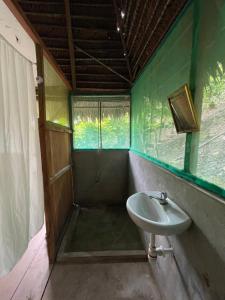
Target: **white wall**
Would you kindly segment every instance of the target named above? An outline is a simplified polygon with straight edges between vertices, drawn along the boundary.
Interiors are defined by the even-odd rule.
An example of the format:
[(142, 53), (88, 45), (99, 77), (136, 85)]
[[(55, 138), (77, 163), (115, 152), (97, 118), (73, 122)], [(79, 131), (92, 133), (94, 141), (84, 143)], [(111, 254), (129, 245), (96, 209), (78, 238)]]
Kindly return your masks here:
[(14, 16), (3, 1), (4, 0), (0, 0), (0, 34), (15, 48), (24, 56), (28, 59), (33, 62), (36, 62), (35, 45), (31, 38), (29, 36)]

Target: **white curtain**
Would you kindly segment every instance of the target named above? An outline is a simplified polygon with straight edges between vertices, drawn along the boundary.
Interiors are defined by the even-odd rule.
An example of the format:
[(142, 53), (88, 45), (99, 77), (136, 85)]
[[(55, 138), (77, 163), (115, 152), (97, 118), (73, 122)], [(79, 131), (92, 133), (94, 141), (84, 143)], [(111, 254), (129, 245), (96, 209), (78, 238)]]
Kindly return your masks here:
[(21, 55), (10, 45), (9, 45), (0, 34), (0, 277), (11, 270), (27, 248), (29, 240), (36, 234), (43, 224), (44, 217), (43, 198), (43, 186), (38, 126), (36, 104), (35, 87), (32, 63)]

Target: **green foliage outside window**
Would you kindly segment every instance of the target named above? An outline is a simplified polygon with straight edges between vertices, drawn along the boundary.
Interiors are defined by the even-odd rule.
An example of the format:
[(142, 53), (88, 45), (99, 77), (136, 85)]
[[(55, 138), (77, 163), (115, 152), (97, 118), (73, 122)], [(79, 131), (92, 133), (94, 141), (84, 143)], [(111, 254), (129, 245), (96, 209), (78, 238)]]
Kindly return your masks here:
[(128, 149), (130, 145), (130, 103), (126, 101), (74, 101), (73, 108), (73, 118), (74, 138), (73, 140), (75, 149)]
[(217, 69), (214, 75), (215, 76), (209, 75), (208, 82), (206, 82), (203, 90), (201, 114), (201, 131), (198, 133), (199, 137), (196, 169), (192, 172), (197, 176), (215, 184), (219, 186), (225, 186), (225, 163), (224, 159), (225, 139), (225, 73), (222, 64), (218, 62), (217, 65)]

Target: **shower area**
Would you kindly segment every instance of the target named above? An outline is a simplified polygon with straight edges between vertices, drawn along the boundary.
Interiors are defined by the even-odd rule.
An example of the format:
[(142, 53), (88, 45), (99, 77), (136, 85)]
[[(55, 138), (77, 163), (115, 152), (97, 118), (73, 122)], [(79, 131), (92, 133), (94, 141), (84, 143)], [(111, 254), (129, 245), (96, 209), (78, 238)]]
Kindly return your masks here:
[(74, 211), (67, 225), (66, 230), (58, 255), (58, 261), (105, 261), (146, 261), (146, 256), (143, 245), (137, 227), (133, 224), (128, 215), (126, 208), (126, 200), (128, 196), (128, 160), (129, 158), (128, 151), (130, 144), (130, 99), (129, 95), (113, 96), (90, 96), (71, 96), (71, 116), (73, 127), (73, 146), (72, 157), (74, 165), (73, 169), (74, 191)]

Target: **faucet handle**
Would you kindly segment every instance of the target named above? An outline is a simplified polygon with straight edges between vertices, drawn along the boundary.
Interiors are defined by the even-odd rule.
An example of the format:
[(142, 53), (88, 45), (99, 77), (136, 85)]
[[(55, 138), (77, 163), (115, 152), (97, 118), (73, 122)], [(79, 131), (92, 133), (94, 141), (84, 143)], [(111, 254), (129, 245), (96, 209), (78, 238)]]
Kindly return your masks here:
[(167, 198), (167, 193), (165, 192), (161, 192), (161, 198), (164, 200), (168, 199)]

